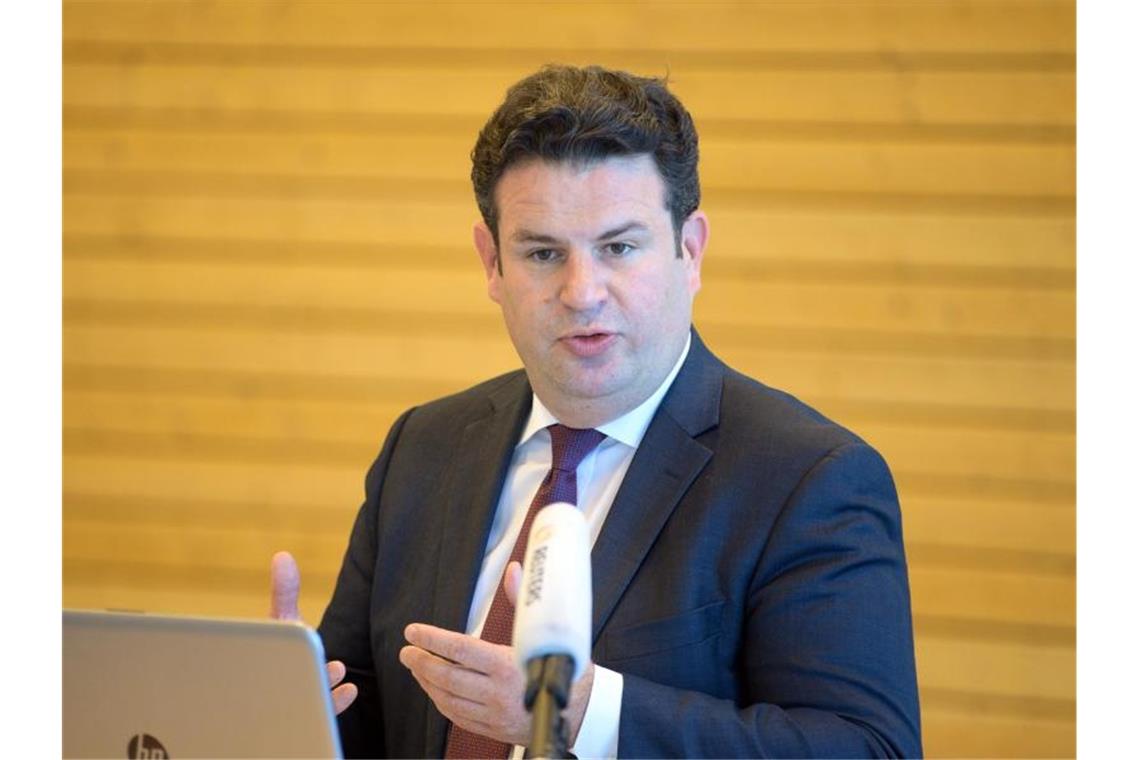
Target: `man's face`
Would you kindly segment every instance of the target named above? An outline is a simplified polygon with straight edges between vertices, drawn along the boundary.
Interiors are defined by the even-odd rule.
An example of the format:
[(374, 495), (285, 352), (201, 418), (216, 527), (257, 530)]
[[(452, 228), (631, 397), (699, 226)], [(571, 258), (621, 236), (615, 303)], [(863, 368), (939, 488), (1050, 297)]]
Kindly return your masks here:
[(476, 225), (475, 239), (488, 279), (489, 296), (502, 307), (506, 326), (537, 396), (565, 423), (578, 427), (599, 425), (636, 407), (652, 393), (668, 374), (683, 348), (691, 322), (692, 299), (700, 286), (700, 264), (707, 236), (707, 219), (698, 210), (685, 223), (681, 235), (682, 254), (679, 258), (670, 214), (665, 205), (665, 186), (650, 156), (614, 157), (588, 165), (534, 160), (513, 167), (503, 174), (495, 190), (499, 221), (498, 250), (486, 225)]

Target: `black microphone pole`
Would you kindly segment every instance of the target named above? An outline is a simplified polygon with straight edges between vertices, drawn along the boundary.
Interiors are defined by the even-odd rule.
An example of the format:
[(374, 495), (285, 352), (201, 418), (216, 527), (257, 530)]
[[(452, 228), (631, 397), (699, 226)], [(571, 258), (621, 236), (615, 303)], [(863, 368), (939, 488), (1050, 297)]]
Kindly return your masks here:
[(571, 682), (574, 670), (574, 659), (566, 655), (546, 655), (534, 658), (527, 662), (527, 687), (524, 697), (525, 706), (532, 716), (532, 731), (525, 757), (558, 760), (570, 758), (566, 725), (560, 712), (568, 705)]

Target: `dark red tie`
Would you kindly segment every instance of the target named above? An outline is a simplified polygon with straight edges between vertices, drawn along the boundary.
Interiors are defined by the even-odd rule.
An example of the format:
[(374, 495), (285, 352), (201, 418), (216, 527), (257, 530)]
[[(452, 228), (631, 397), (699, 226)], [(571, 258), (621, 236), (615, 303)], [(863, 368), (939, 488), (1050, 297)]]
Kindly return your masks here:
[[(507, 563), (523, 560), (531, 525), (538, 511), (549, 504), (563, 502), (577, 505), (577, 490), (576, 471), (579, 464), (606, 436), (595, 429), (577, 429), (555, 424), (548, 427), (552, 445), (552, 465), (531, 503)], [(508, 758), (512, 745), (471, 732), (451, 723), (444, 758)], [(491, 643), (509, 645), (511, 641), (514, 612), (500, 579), (480, 638)]]

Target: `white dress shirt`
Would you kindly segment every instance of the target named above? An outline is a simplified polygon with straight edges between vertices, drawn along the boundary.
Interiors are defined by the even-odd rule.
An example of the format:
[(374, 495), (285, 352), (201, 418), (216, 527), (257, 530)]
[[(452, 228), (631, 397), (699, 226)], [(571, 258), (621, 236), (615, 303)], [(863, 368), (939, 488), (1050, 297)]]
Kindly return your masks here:
[[(496, 511), (467, 621), (467, 633), (478, 637), (529, 507), (542, 481), (551, 467), (552, 453), (548, 426), (559, 422), (537, 397), (533, 395), (531, 411), (515, 449)], [(615, 496), (636, 451), (662, 399), (672, 384), (689, 351), (691, 336), (671, 371), (654, 393), (634, 410), (595, 428), (607, 436), (577, 467), (578, 506), (584, 513), (590, 534), (591, 546), (598, 537)], [(596, 665), (594, 679), (586, 712), (572, 751), (578, 758), (613, 758), (617, 753), (623, 679), (620, 674)], [(524, 748), (516, 745), (510, 757), (521, 758)]]

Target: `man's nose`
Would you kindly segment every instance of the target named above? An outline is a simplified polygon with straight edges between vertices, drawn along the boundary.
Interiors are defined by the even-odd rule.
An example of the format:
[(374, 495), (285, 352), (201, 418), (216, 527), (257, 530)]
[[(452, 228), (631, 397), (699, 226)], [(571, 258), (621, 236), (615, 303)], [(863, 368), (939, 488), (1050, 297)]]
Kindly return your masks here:
[(564, 275), (561, 291), (561, 300), (567, 307), (576, 311), (589, 311), (604, 303), (607, 294), (606, 269), (588, 252), (573, 251), (568, 257), (563, 271)]

